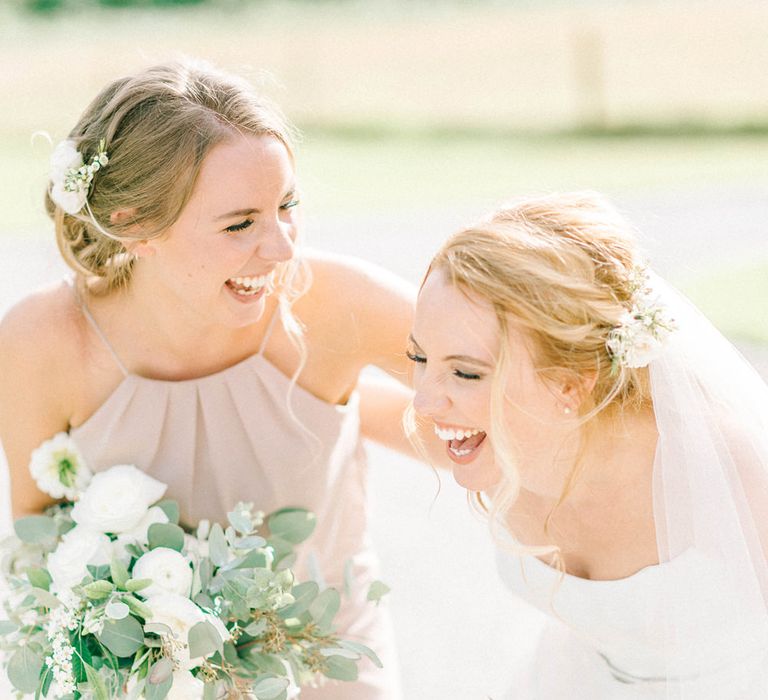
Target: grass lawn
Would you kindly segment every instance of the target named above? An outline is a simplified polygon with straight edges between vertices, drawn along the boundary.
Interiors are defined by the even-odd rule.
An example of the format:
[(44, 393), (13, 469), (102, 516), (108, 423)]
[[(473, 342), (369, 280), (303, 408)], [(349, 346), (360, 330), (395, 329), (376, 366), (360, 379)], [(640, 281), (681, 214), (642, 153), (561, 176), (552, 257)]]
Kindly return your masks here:
[(686, 292), (717, 327), (728, 337), (736, 341), (744, 341), (768, 346), (768, 259), (746, 266), (703, 273), (682, 284)]

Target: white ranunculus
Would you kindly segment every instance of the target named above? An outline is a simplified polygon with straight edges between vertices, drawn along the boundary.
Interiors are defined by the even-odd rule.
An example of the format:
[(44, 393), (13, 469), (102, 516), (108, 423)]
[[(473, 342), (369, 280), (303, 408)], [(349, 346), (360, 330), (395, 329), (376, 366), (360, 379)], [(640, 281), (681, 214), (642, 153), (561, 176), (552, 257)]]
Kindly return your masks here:
[(84, 187), (80, 186), (74, 191), (66, 190), (63, 182), (56, 182), (51, 185), (50, 194), (51, 200), (65, 212), (71, 215), (75, 215), (79, 213), (85, 205), (87, 198), (87, 192)]
[(151, 505), (162, 497), (166, 489), (166, 485), (147, 475), (132, 465), (119, 465), (94, 475), (89, 486), (72, 509), (72, 517), (75, 522), (100, 532), (118, 534), (124, 533), (136, 528), (146, 515)]
[(56, 592), (69, 589), (78, 584), (88, 574), (87, 565), (98, 566), (108, 564), (111, 560), (112, 550), (111, 543), (108, 537), (102, 533), (92, 531), (81, 526), (77, 526), (63, 536), (55, 551), (48, 556), (47, 568), (52, 578), (52, 590)]
[(45, 442), (32, 452), (29, 467), (30, 472), (40, 490), (55, 498), (65, 498), (69, 500), (75, 500), (88, 485), (92, 477), (92, 473), (85, 463), (84, 459), (73, 439), (66, 432), (62, 432)]
[(193, 573), (188, 559), (176, 550), (164, 547), (158, 547), (140, 556), (133, 568), (132, 577), (138, 579), (152, 579), (152, 585), (140, 591), (140, 595), (149, 598), (156, 595), (171, 593), (187, 597), (190, 593)]
[(118, 539), (127, 543), (137, 543), (143, 546), (148, 546), (148, 530), (151, 525), (157, 523), (164, 524), (169, 522), (168, 517), (162, 508), (153, 505), (135, 527), (121, 534)]
[(201, 700), (204, 692), (204, 683), (199, 679), (192, 675), (190, 671), (181, 669), (173, 672), (173, 682), (170, 691), (166, 696), (166, 700)]
[(78, 151), (74, 141), (68, 139), (60, 142), (54, 149), (51, 155), (50, 162), (50, 177), (52, 181), (64, 180), (69, 170), (80, 168), (84, 163), (81, 153)]
[(181, 669), (188, 670), (202, 664), (202, 657), (190, 658), (187, 644), (189, 632), (194, 625), (205, 620), (214, 625), (225, 642), (230, 636), (221, 620), (206, 613), (188, 598), (175, 594), (167, 593), (149, 597), (146, 602), (152, 613), (150, 620), (153, 623), (160, 623), (168, 626), (176, 636), (185, 646), (176, 653), (175, 658)]
[(81, 153), (77, 149), (73, 141), (69, 140), (64, 140), (57, 145), (52, 153), (50, 161), (50, 174), (51, 186), (50, 195), (52, 200), (67, 213), (73, 215), (78, 213), (84, 205), (87, 197), (87, 192), (84, 186), (79, 186), (75, 192), (65, 190), (65, 180), (69, 171), (79, 169), (84, 163)]

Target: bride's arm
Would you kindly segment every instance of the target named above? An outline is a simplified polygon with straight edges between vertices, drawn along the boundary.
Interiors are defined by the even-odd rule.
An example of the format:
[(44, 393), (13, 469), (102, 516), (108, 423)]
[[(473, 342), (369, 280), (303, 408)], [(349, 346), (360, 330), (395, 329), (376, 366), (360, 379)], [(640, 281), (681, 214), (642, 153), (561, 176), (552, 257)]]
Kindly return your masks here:
[(72, 342), (66, 336), (66, 321), (58, 313), (50, 291), (24, 299), (11, 309), (0, 323), (0, 437), (8, 465), (11, 489), (11, 500), (14, 517), (39, 512), (54, 501), (39, 490), (29, 472), (28, 467), (32, 451), (56, 433), (67, 430), (68, 424), (62, 366), (64, 348)]

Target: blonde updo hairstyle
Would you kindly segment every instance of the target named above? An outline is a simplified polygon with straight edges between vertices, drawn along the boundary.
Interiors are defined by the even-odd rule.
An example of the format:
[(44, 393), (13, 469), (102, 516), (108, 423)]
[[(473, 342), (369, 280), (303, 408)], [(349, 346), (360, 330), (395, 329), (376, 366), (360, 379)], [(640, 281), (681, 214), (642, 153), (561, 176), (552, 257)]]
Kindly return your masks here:
[[(89, 293), (106, 294), (129, 281), (134, 261), (125, 248), (132, 240), (157, 238), (177, 219), (190, 197), (203, 161), (212, 148), (237, 134), (270, 135), (281, 141), (293, 160), (293, 130), (277, 109), (259, 96), (247, 82), (200, 61), (184, 60), (154, 66), (111, 83), (92, 101), (69, 136), (87, 164), (98, 151), (103, 138), (110, 163), (95, 174), (88, 197), (88, 207), (75, 215), (67, 214), (46, 195), (46, 210), (54, 221), (58, 246), (68, 266), (74, 270), (80, 282), (89, 281)], [(112, 222), (111, 214), (123, 210), (132, 214)]]
[[(595, 418), (607, 411), (620, 415), (623, 410), (644, 405), (651, 400), (648, 369), (614, 368), (606, 346), (607, 335), (633, 303), (634, 277), (639, 261), (632, 228), (602, 196), (587, 192), (544, 196), (513, 202), (472, 226), (453, 235), (433, 258), (429, 271), (440, 269), (457, 288), (491, 303), (497, 315), (500, 352), (492, 379), (491, 420), (492, 449), (504, 476), (500, 489), (493, 496), (493, 515), (502, 515), (517, 497), (520, 481), (515, 459), (516, 450), (504, 430), (505, 390), (509, 367), (509, 328), (521, 331), (537, 372), (542, 382), (568, 382), (585, 388), (578, 411), (582, 453)], [(566, 498), (578, 474), (578, 458), (556, 507)], [(526, 548), (526, 553), (557, 554), (556, 546)]]

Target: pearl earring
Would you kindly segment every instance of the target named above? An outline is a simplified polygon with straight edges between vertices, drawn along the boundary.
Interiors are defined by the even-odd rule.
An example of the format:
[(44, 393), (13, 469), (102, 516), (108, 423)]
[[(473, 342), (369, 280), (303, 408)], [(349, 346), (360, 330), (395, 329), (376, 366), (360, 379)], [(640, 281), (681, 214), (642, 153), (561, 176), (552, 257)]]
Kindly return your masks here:
[(566, 406), (563, 410), (563, 413), (567, 415), (571, 413), (571, 408)]

